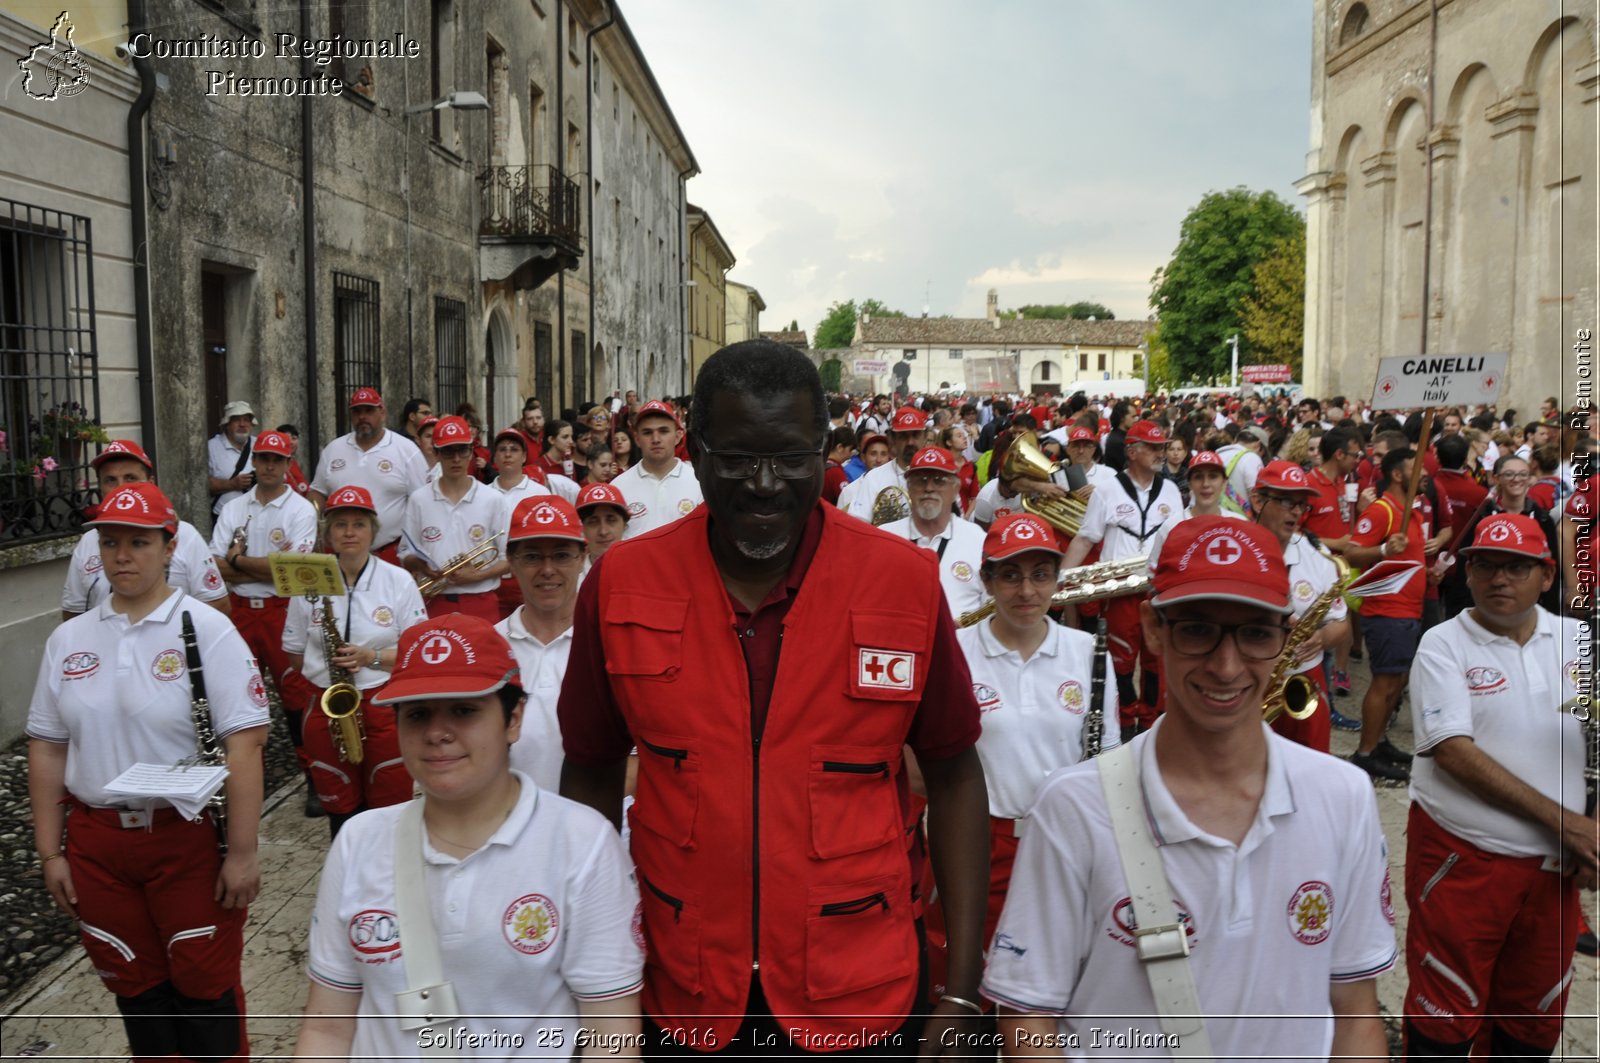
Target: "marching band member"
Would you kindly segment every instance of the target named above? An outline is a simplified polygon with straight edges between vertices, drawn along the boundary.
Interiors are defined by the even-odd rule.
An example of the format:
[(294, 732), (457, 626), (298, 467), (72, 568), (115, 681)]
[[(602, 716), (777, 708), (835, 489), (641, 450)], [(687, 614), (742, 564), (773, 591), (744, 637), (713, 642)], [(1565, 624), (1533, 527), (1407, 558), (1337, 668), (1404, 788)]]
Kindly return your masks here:
[[(1396, 961), (1386, 851), (1372, 788), (1360, 771), (1277, 737), (1261, 723), (1267, 682), (1288, 637), (1289, 578), (1274, 538), (1249, 522), (1197, 516), (1171, 531), (1154, 575), (1155, 596), (1138, 608), (1146, 642), (1162, 659), (1168, 710), (1128, 746), (1058, 773), (1043, 785), (1028, 817), (982, 990), (1001, 1006), (1000, 1031), (1008, 1055), (1079, 1055), (1062, 1048), (1074, 1034), (1087, 1051), (1096, 1030), (1115, 1033), (1139, 1055), (1194, 1054), (1212, 1058), (1388, 1058), (1375, 980)], [(1200, 1016), (1200, 1029), (1172, 1035), (1161, 1016)]]
[(626, 536), (628, 517), (626, 502), (613, 484), (589, 485), (580, 494), (575, 509), (581, 519), (587, 547), (587, 554), (584, 573), (608, 550)]
[(553, 791), (558, 790), (563, 756), (556, 707), (572, 642), (574, 607), (587, 556), (584, 528), (578, 512), (562, 498), (538, 497), (520, 501), (512, 518), (506, 552), (523, 604), (494, 628), (508, 640), (519, 667), (519, 685), (532, 702), (524, 709), (522, 737), (512, 746), (512, 766), (530, 777), (537, 786)]
[[(517, 664), (506, 641), (480, 618), (455, 613), (416, 625), (403, 633), (393, 677), (374, 702), (394, 709), (401, 753), (424, 798), (359, 815), (337, 837), (324, 865), (309, 936), (309, 989), (296, 1058), (404, 1058), (462, 1054), (464, 1046), (516, 1047), (516, 1055), (578, 1056), (580, 1044), (623, 1046), (618, 1059), (635, 1059), (643, 952), (634, 923), (640, 900), (622, 841), (598, 813), (540, 788), (510, 764), (510, 750), (521, 734), (525, 697), (516, 683)], [(455, 1010), (426, 1025), (401, 1019), (402, 997), (435, 989), (407, 965), (426, 948), (438, 958), (438, 977), (454, 989), (422, 1004), (428, 1008), (453, 995)], [(402, 873), (419, 886), (416, 911), (396, 891)], [(418, 942), (429, 930), (438, 936), (426, 947)]]
[(329, 496), (325, 510), (327, 546), (337, 556), (346, 591), (327, 600), (337, 629), (332, 636), (337, 648), (332, 662), (362, 694), (356, 715), (362, 734), (360, 760), (356, 761), (339, 736), (337, 725), (321, 709), (322, 695), (333, 683), (326, 651), (323, 604), (302, 596), (289, 601), (282, 644), (292, 670), (284, 684), (285, 699), (302, 711), (303, 748), (317, 798), (327, 812), (333, 837), (358, 811), (403, 802), (411, 797), (412, 784), (401, 763), (392, 714), (372, 708), (369, 694), (387, 680), (401, 631), (426, 618), (425, 604), (414, 580), (406, 571), (371, 554), (371, 546), (378, 533), (376, 507), (367, 490), (344, 486)]
[[(500, 577), (509, 571), (500, 542), (484, 547), (494, 535), (503, 536), (507, 523), (504, 495), (475, 479), (470, 471), (474, 455), (473, 431), (462, 417), (446, 416), (434, 428), (434, 445), (444, 471), (438, 480), (413, 490), (406, 507), (400, 555), (406, 570), (442, 582), (445, 589), (436, 592), (426, 601), (430, 617), (458, 611), (481, 617), (492, 624), (499, 619), (497, 594)], [(451, 563), (483, 548), (477, 559), (444, 574)]]
[(1171, 530), (1184, 520), (1200, 516), (1220, 516), (1238, 519), (1245, 519), (1242, 515), (1234, 513), (1221, 505), (1226, 482), (1225, 465), (1215, 451), (1196, 451), (1189, 457), (1188, 480), (1190, 491), (1190, 504), (1182, 510), (1178, 521), (1162, 527), (1152, 539), (1149, 552), (1149, 568), (1154, 571), (1162, 548)]
[(906, 518), (883, 525), (882, 530), (935, 553), (938, 559), (940, 581), (953, 617), (958, 617), (982, 604), (985, 594), (978, 576), (982, 561), (984, 533), (973, 524), (954, 515), (960, 485), (954, 459), (950, 452), (938, 447), (926, 447), (915, 455), (905, 476), (910, 496), (910, 513)]
[[(221, 577), (205, 537), (190, 522), (179, 520), (177, 528), (177, 545), (167, 575), (167, 582), (226, 614), (230, 611), (228, 589)], [(91, 527), (86, 529), (74, 548), (62, 594), (62, 612), (64, 621), (91, 610), (111, 594), (111, 586), (104, 576), (97, 531)], [(90, 462), (96, 474), (100, 497), (104, 500), (120, 487), (137, 482), (155, 482), (153, 465), (139, 444), (131, 440), (113, 440)]]
[[(155, 484), (137, 481), (106, 497), (94, 522), (110, 594), (98, 607), (59, 626), (48, 639), (28, 717), (30, 801), (45, 885), (54, 901), (76, 921), (95, 970), (116, 998), (134, 1058), (249, 1058), (240, 970), (246, 909), (258, 892), (257, 832), (262, 800), (262, 755), (268, 723), (266, 689), (244, 640), (224, 616), (165, 582), (178, 524), (170, 502)], [(210, 812), (191, 822), (161, 798), (134, 802), (106, 787), (133, 764), (175, 765), (206, 745), (220, 746), (227, 764), (225, 854)], [(190, 669), (189, 638), (203, 668)], [(200, 696), (207, 698), (208, 718), (196, 718)]]
[(863, 476), (851, 495), (849, 505), (844, 511), (869, 522), (873, 517), (879, 494), (890, 487), (907, 499), (905, 474), (914, 456), (924, 443), (928, 419), (926, 414), (912, 406), (904, 406), (896, 412), (890, 425), (890, 444), (891, 460), (874, 468)]
[[(517, 428), (504, 428), (496, 436), (494, 442), (494, 458), (497, 475), (490, 485), (504, 497), (504, 507), (508, 523), (505, 531), (509, 537), (511, 517), (519, 502), (526, 498), (552, 494), (551, 490), (544, 482), (527, 473), (528, 438)], [(497, 603), (500, 620), (510, 615), (523, 603), (514, 574), (508, 571), (501, 579), (497, 592)]]
[(1025, 818), (1041, 783), (1052, 771), (1083, 760), (1085, 725), (1093, 718), (1102, 729), (1108, 721), (1113, 725), (1102, 741), (1102, 749), (1118, 744), (1116, 685), (1104, 683), (1110, 673), (1109, 656), (1101, 664), (1102, 703), (1093, 703), (1094, 636), (1054, 623), (1048, 614), (1064, 556), (1052, 527), (1035, 515), (1017, 514), (998, 520), (983, 540), (981, 573), (983, 587), (997, 603), (993, 616), (956, 634), (967, 661), (984, 726), (976, 747), (985, 770), (991, 819), (990, 890), (983, 940), (988, 948), (1001, 912)]
[(612, 484), (627, 500), (629, 516), (626, 536), (630, 538), (672, 522), (691, 512), (702, 500), (702, 491), (690, 465), (675, 453), (685, 434), (674, 407), (660, 400), (651, 400), (640, 407), (633, 420), (633, 434), (642, 459), (613, 480)]
[(1422, 635), (1411, 674), (1411, 710), (1416, 736), (1405, 872), (1407, 906), (1406, 1058), (1487, 1056), (1508, 1059), (1546, 1059), (1560, 1040), (1580, 921), (1579, 890), (1595, 887), (1600, 824), (1585, 813), (1586, 729), (1568, 705), (1589, 690), (1591, 632), (1580, 620), (1556, 617), (1537, 606), (1539, 597), (1555, 580), (1555, 561), (1538, 523), (1528, 515), (1500, 514), (1480, 522), (1474, 541), (1462, 549), (1473, 606)]
[[(359, 387), (351, 395), (349, 409), (352, 431), (330, 442), (322, 451), (311, 487), (311, 500), (320, 508), (332, 492), (342, 486), (357, 486), (366, 490), (378, 507), (379, 538), (373, 552), (392, 564), (399, 564), (398, 542), (404, 526), (409, 495), (427, 480), (429, 464), (422, 449), (410, 445), (406, 437), (385, 428), (385, 406), (379, 392), (373, 387)], [(428, 425), (425, 420), (418, 432), (425, 437)]]
[[(1255, 522), (1273, 534), (1281, 547), (1291, 583), (1291, 623), (1298, 623), (1307, 610), (1339, 581), (1339, 570), (1299, 528), (1318, 493), (1298, 464), (1284, 460), (1274, 460), (1265, 465), (1258, 475), (1250, 499)], [(1280, 735), (1322, 752), (1329, 752), (1332, 703), (1323, 664), (1324, 650), (1348, 637), (1349, 622), (1347, 608), (1342, 596), (1334, 600), (1318, 629), (1301, 644), (1291, 674), (1304, 676), (1319, 690), (1323, 708), (1298, 721), (1284, 713), (1271, 725)]]

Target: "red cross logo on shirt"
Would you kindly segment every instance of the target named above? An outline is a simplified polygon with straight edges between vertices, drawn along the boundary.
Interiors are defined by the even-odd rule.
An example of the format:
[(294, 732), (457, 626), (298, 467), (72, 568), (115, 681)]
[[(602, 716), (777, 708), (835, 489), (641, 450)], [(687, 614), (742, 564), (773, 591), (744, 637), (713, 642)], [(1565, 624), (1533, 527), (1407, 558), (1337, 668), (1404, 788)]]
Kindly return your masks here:
[(1212, 541), (1206, 548), (1205, 555), (1208, 560), (1217, 565), (1230, 565), (1236, 562), (1242, 555), (1242, 551), (1236, 543), (1230, 538), (1219, 538)]
[(420, 653), (425, 662), (431, 665), (440, 664), (452, 654), (452, 647), (450, 641), (441, 635), (435, 635), (426, 641), (420, 649)]

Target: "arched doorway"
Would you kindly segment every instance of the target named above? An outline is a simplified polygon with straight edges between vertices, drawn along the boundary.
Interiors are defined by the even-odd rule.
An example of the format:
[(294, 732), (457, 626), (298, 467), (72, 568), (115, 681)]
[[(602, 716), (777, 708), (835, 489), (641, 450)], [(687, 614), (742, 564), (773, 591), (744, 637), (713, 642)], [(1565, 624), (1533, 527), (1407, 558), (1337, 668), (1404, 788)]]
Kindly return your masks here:
[(1029, 391), (1037, 395), (1054, 394), (1059, 393), (1061, 385), (1061, 374), (1053, 362), (1043, 361), (1036, 364), (1031, 371)]
[(501, 306), (496, 303), (489, 311), (484, 337), (485, 419), (491, 435), (502, 427), (514, 423), (520, 414), (521, 398), (519, 392), (518, 366), (508, 318)]
[(603, 404), (608, 400), (611, 388), (609, 367), (602, 344), (596, 342), (592, 348), (590, 365), (591, 375), (591, 391), (595, 402)]

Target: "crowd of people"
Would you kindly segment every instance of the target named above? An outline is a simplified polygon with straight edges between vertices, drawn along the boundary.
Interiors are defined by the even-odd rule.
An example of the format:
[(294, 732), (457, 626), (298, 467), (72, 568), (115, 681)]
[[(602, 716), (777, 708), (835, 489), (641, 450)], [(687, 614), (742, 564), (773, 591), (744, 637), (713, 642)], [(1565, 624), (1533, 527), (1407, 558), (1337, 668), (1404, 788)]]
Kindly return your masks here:
[[(1409, 1058), (1547, 1058), (1560, 1036), (1575, 948), (1595, 951), (1578, 900), (1596, 882), (1595, 729), (1578, 711), (1592, 694), (1596, 422), (1551, 400), (1528, 424), (1494, 409), (1380, 412), (1341, 397), (971, 397), (825, 395), (815, 367), (790, 347), (751, 340), (708, 359), (689, 398), (643, 400), (634, 392), (548, 420), (538, 397), (493, 434), (470, 406), (444, 416), (413, 398), (395, 419), (372, 386), (347, 395), (349, 429), (301, 473), (293, 424), (259, 432), (249, 403), (230, 402), (209, 448), (210, 534), (179, 518), (137, 441), (113, 441), (93, 460), (102, 499), (77, 547), (29, 712), (30, 790), (43, 875), (117, 1002), (135, 1058), (248, 1058), (242, 928), (256, 890), (262, 749), (271, 712), (285, 717), (307, 784), (306, 815), (327, 817), (331, 842), (311, 919), (301, 1056), (787, 1054), (1387, 1058), (1374, 980), (1397, 962), (1388, 852), (1371, 783), (1408, 782), (1405, 1050)], [(129, 768), (200, 760), (226, 766), (226, 816), (120, 785)], [(284, 568), (306, 554), (328, 555), (342, 594), (288, 595)], [(1388, 728), (1408, 701), (1416, 748), (1399, 749)], [(1348, 759), (1329, 753), (1332, 728), (1360, 733)], [(1359, 691), (1349, 661), (1365, 657), (1373, 679)]]

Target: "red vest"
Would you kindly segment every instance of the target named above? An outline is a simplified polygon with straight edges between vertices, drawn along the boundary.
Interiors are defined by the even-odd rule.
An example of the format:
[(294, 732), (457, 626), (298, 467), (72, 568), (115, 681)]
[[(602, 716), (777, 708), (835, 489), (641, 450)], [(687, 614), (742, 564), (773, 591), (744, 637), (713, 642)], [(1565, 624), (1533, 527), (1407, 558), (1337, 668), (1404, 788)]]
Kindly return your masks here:
[[(860, 1032), (864, 1016), (905, 1016), (912, 1010), (918, 965), (910, 876), (897, 784), (903, 746), (922, 695), (941, 597), (933, 555), (824, 505), (824, 528), (816, 553), (786, 619), (777, 675), (763, 733), (753, 737), (748, 678), (728, 597), (708, 547), (706, 506), (613, 552), (601, 571), (601, 635), (613, 691), (638, 748), (638, 780), (630, 824), (648, 950), (643, 1000), (645, 1012), (699, 1049), (725, 1047), (740, 1025), (755, 970), (773, 1012), (803, 1047), (827, 1047), (809, 1038)], [(874, 604), (857, 593), (868, 573), (874, 585), (900, 588), (893, 606)], [(864, 1025), (894, 1030), (900, 1019), (875, 1019)]]

